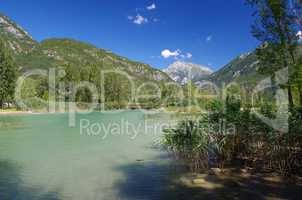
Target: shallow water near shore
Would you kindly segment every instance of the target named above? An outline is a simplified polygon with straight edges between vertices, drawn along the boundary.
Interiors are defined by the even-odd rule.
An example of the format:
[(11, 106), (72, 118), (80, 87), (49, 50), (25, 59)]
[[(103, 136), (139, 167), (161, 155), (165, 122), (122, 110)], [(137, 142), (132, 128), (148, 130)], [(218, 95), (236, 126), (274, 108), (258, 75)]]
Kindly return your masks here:
[[(140, 199), (144, 196), (156, 196), (160, 193), (158, 189), (153, 189), (159, 184), (164, 184), (163, 180), (169, 176), (170, 171), (168, 163), (170, 159), (166, 152), (161, 150), (157, 145), (162, 133), (160, 124), (167, 124), (171, 119), (169, 115), (156, 115), (156, 117), (150, 117), (139, 111), (126, 111), (115, 113), (93, 113), (85, 115), (76, 115), (76, 127), (69, 128), (68, 114), (51, 114), (16, 116), (0, 116), (0, 199), (131, 199)], [(135, 185), (140, 182), (145, 185)]]

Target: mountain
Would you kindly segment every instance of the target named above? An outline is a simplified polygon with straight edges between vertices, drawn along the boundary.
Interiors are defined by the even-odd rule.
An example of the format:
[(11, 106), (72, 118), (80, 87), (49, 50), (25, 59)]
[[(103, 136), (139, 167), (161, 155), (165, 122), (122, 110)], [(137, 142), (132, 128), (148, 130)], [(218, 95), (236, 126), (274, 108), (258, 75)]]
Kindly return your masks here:
[(208, 80), (217, 83), (221, 84), (222, 83), (228, 84), (235, 81), (239, 83), (246, 83), (253, 84), (260, 80), (264, 78), (264, 77), (260, 75), (257, 71), (259, 67), (259, 62), (255, 53), (256, 52), (252, 52), (250, 53), (242, 54), (234, 59), (229, 63), (223, 67), (219, 70), (215, 72), (208, 77)]
[(168, 69), (162, 70), (166, 73), (175, 81), (183, 85), (187, 83), (189, 79), (195, 82), (205, 78), (209, 76), (213, 71), (207, 67), (191, 63), (185, 62), (177, 61), (166, 68)]
[[(260, 63), (257, 58), (256, 51), (244, 54), (243, 54), (239, 56), (234, 59), (228, 64), (223, 67), (219, 70), (211, 74), (206, 80), (211, 81), (218, 84), (222, 84), (223, 83), (228, 84), (232, 82), (236, 82), (242, 85), (243, 84), (250, 87), (255, 85), (260, 81), (266, 78), (268, 76), (265, 76), (259, 73), (258, 70), (260, 66)], [(297, 55), (302, 55), (302, 45), (300, 45), (297, 50)]]
[(1, 14), (0, 15), (0, 36), (3, 40), (7, 42), (8, 46), (12, 49), (15, 54), (26, 54), (30, 52), (34, 47), (37, 43), (26, 31), (7, 17)]
[(144, 80), (155, 81), (171, 81), (168, 75), (167, 75), (160, 70), (153, 68), (149, 65), (142, 63), (130, 60), (106, 50), (98, 48), (94, 45), (83, 42), (70, 39), (58, 39), (54, 38), (45, 40), (41, 42), (36, 41), (22, 28), (7, 17), (0, 14), (0, 36), (6, 43), (13, 53), (16, 61), (21, 71), (25, 71), (29, 69), (42, 68), (61, 67), (64, 65), (72, 65), (78, 67), (79, 69), (92, 64), (97, 66), (102, 69), (119, 70), (128, 74), (135, 80), (146, 81)]

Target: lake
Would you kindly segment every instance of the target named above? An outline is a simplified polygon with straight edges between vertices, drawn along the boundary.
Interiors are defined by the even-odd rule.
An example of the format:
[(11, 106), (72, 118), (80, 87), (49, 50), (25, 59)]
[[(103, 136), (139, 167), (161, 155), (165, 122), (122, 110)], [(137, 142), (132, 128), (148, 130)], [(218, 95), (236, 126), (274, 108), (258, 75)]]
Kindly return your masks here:
[(50, 114), (15, 116), (0, 116), (0, 199), (41, 199), (45, 200), (52, 199), (103, 199), (107, 200), (124, 199), (162, 199), (169, 187), (168, 181), (175, 171), (168, 154), (159, 148), (158, 144), (162, 134), (162, 129), (174, 119), (168, 114), (147, 115), (139, 111), (126, 111), (115, 113), (76, 114), (76, 126), (71, 128), (68, 123), (68, 114)]

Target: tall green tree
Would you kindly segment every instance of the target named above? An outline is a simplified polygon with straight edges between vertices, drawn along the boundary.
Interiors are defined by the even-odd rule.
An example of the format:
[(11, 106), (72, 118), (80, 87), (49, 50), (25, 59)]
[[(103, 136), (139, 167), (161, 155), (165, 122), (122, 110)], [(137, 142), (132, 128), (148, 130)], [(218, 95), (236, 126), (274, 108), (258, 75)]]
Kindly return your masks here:
[(5, 44), (5, 43), (1, 38), (0, 41), (0, 107), (3, 108), (4, 103), (9, 103), (13, 101), (13, 98), (15, 86), (17, 75), (17, 67), (13, 59), (13, 58)]
[[(252, 28), (252, 32), (255, 38), (256, 38), (264, 44), (261, 47), (257, 49), (257, 54), (261, 64), (260, 72), (266, 75), (270, 75), (274, 94), (276, 93), (276, 81), (275, 72), (282, 68), (288, 67), (289, 71), (289, 75), (293, 73), (296, 63), (295, 54), (298, 44), (297, 34), (298, 18), (297, 14), (293, 10), (292, 6), (288, 0), (247, 0), (248, 3), (256, 8), (255, 16), (257, 16), (256, 21)], [(286, 86), (288, 90), (288, 94), (290, 107), (294, 106), (292, 90), (292, 83), (290, 78)]]

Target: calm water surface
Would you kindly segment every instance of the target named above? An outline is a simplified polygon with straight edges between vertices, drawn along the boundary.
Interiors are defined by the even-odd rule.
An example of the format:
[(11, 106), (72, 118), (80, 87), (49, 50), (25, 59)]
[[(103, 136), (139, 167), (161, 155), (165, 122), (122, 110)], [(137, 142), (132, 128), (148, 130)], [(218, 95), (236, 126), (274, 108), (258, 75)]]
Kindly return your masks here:
[[(0, 199), (80, 199), (103, 199), (107, 200), (124, 199), (162, 199), (163, 195), (168, 187), (165, 182), (173, 172), (170, 162), (169, 156), (155, 145), (162, 134), (160, 125), (172, 121), (170, 115), (156, 115), (150, 117), (138, 111), (127, 111), (114, 114), (96, 113), (76, 116), (76, 127), (72, 128), (68, 126), (68, 114), (13, 116), (0, 116)], [(89, 129), (81, 129), (80, 124), (87, 127), (90, 122)], [(87, 130), (93, 131), (95, 135), (91, 136)], [(104, 135), (107, 131), (106, 138)]]

